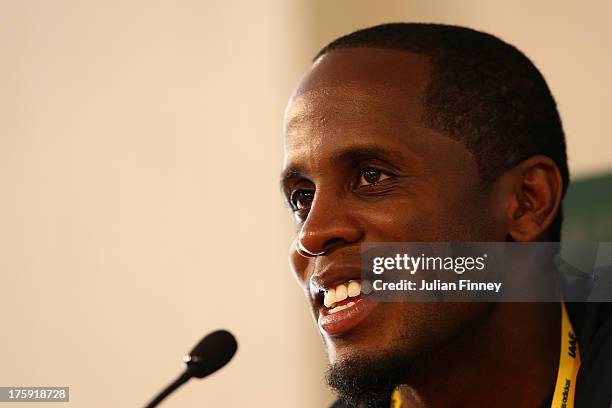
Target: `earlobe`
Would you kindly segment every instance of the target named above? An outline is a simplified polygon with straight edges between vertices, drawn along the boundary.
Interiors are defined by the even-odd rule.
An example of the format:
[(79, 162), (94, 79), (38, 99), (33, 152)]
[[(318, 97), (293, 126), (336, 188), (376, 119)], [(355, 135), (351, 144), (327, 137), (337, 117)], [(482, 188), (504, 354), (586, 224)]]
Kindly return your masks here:
[(509, 234), (514, 241), (524, 242), (543, 240), (545, 233), (552, 223), (559, 209), (563, 188), (560, 172), (556, 164), (549, 157), (538, 155), (524, 160), (511, 170), (510, 178), (512, 185), (511, 203), (508, 207)]

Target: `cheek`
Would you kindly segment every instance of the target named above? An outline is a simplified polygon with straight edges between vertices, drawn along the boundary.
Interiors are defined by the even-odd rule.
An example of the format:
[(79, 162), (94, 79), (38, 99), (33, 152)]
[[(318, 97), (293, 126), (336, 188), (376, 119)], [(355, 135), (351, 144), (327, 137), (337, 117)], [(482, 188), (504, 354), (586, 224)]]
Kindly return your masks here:
[(447, 191), (443, 193), (425, 195), (394, 200), (389, 200), (363, 210), (359, 217), (366, 222), (367, 240), (382, 242), (441, 242), (478, 241), (495, 240), (499, 238), (497, 218), (492, 214), (492, 210), (485, 199), (466, 189), (462, 191)]
[(499, 235), (500, 225), (499, 218), (486, 198), (474, 193), (466, 197), (462, 197), (449, 203), (444, 213), (445, 217), (440, 219), (440, 224), (445, 227), (446, 233), (448, 237), (447, 241), (497, 241), (505, 237)]
[(443, 208), (434, 200), (425, 198), (421, 199), (405, 198), (387, 200), (365, 208), (359, 216), (365, 226), (368, 241), (385, 242), (413, 242), (438, 240), (443, 234), (442, 227), (448, 227), (447, 223), (440, 222), (442, 216), (448, 210)]

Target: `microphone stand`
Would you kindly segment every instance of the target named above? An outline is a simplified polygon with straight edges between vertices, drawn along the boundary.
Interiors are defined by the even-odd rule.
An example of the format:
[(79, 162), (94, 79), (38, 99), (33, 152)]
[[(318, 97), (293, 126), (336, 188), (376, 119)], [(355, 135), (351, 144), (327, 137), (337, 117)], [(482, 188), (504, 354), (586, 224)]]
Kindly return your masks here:
[(188, 366), (185, 370), (175, 381), (170, 384), (151, 401), (145, 408), (153, 408), (155, 407), (170, 394), (183, 384), (193, 377), (195, 369), (193, 366)]

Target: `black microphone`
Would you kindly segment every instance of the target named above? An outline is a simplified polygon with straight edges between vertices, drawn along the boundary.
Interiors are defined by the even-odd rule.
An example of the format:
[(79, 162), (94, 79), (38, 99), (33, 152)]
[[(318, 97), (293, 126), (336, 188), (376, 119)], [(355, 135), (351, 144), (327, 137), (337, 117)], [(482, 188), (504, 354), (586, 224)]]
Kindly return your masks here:
[(155, 407), (165, 398), (180, 386), (193, 377), (199, 378), (203, 378), (213, 373), (221, 368), (229, 362), (237, 351), (237, 343), (235, 337), (229, 332), (225, 330), (217, 330), (204, 337), (183, 360), (185, 364), (185, 370), (174, 382), (169, 385), (154, 399), (144, 408), (151, 408)]

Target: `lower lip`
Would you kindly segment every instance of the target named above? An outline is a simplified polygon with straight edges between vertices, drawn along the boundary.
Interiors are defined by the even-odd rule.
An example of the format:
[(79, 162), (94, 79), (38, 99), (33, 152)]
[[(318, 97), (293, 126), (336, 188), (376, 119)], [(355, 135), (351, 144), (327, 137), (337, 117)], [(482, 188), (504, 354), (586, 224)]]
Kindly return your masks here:
[(338, 335), (343, 334), (353, 329), (366, 319), (376, 306), (376, 303), (360, 299), (353, 306), (330, 315), (324, 308), (321, 308), (318, 319), (319, 326), (322, 330), (331, 335)]

